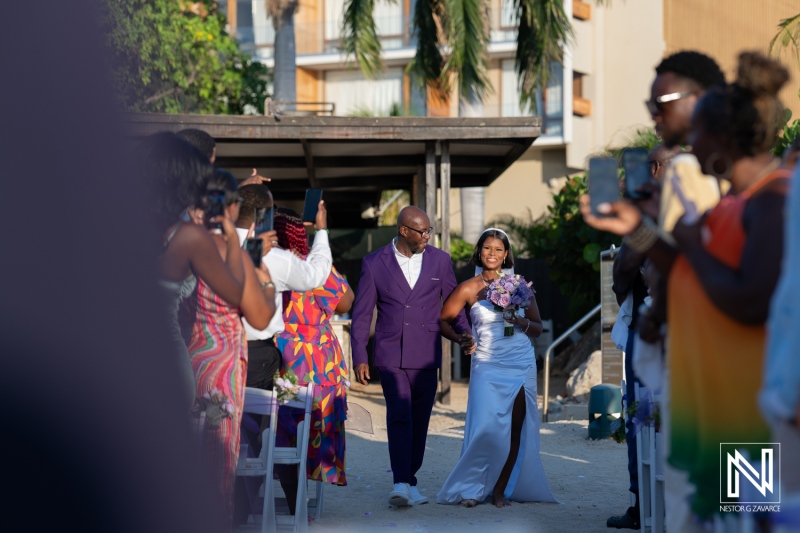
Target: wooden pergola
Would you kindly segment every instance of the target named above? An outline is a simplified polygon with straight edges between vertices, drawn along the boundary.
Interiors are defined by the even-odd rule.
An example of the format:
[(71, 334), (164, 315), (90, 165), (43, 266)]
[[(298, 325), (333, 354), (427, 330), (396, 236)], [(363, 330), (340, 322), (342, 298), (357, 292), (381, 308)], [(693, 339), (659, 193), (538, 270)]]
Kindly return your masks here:
[[(125, 115), (129, 137), (136, 139), (161, 131), (177, 131), (188, 128), (202, 129), (217, 141), (216, 166), (230, 171), (240, 180), (246, 178), (255, 167), (261, 175), (272, 178), (269, 186), (277, 203), (300, 201), (308, 187), (323, 187), (331, 227), (357, 227), (365, 225), (361, 215), (367, 207), (376, 205), (383, 190), (410, 189), (412, 202), (427, 212), (435, 228), (440, 247), (447, 252), (450, 248), (450, 187), (488, 186), (525, 152), (541, 132), (541, 117), (447, 118), (417, 117), (384, 117), (376, 118), (297, 116), (249, 116), (138, 114)], [(450, 350), (446, 349), (443, 364), (441, 401), (449, 403), (450, 377)]]

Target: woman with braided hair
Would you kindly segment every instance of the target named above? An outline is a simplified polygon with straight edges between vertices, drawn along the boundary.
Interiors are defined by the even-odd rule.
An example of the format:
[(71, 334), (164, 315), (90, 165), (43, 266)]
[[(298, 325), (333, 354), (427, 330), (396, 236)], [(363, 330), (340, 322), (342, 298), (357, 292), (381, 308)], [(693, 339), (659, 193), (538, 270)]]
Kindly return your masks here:
[[(349, 312), (355, 296), (344, 277), (333, 267), (324, 285), (306, 292), (285, 292), (283, 311), (285, 329), (276, 338), (276, 346), (281, 351), (283, 360), (281, 376), (292, 370), (302, 386), (312, 381), (315, 385), (307, 464), (307, 479), (346, 486), (345, 467), (345, 443), (344, 422), (346, 418), (346, 389), (348, 372), (339, 343), (330, 324), (333, 315)], [(302, 218), (292, 209), (278, 207), (275, 211), (274, 223), (279, 246), (304, 258), (309, 252), (308, 240)], [(281, 445), (288, 445), (296, 438), (297, 420), (282, 414), (277, 435)], [(296, 470), (292, 468), (280, 470), (279, 475), (287, 495), (296, 495)], [(294, 501), (288, 501), (290, 509), (294, 509)]]
[[(708, 90), (695, 107), (689, 141), (703, 171), (730, 183), (730, 192), (710, 211), (700, 214), (691, 202), (683, 198), (685, 213), (671, 232), (676, 244), (668, 244), (632, 204), (622, 201), (601, 206), (605, 219), (590, 215), (587, 197), (582, 199), (581, 211), (588, 225), (626, 236), (626, 244), (646, 255), (668, 280), (668, 324), (670, 339), (667, 355), (671, 369), (669, 463), (687, 473), (696, 491), (691, 497), (692, 511), (702, 520), (709, 520), (720, 508), (720, 447), (722, 443), (762, 443), (770, 441), (768, 429), (757, 408), (757, 398), (764, 360), (765, 328), (770, 302), (780, 273), (783, 250), (784, 207), (790, 174), (770, 152), (777, 138), (779, 119), (784, 111), (777, 94), (789, 79), (788, 71), (778, 63), (756, 52), (741, 53), (735, 82)], [(738, 446), (755, 458), (761, 456), (759, 445)], [(679, 531), (693, 531), (695, 526), (687, 522)]]

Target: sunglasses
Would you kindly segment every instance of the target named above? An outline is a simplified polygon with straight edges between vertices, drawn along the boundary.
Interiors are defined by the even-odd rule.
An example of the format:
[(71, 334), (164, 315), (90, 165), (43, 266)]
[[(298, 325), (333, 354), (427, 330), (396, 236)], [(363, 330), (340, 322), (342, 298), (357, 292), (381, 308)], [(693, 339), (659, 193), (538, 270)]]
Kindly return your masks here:
[(663, 95), (654, 98), (650, 100), (645, 101), (645, 104), (650, 114), (653, 116), (663, 113), (665, 103), (666, 103), (683, 99), (695, 93), (695, 91), (685, 91), (683, 92), (676, 92)]
[(430, 227), (425, 230), (421, 230), (411, 227), (407, 225), (401, 225), (420, 234), (421, 237), (429, 236), (433, 233), (434, 229), (433, 227)]

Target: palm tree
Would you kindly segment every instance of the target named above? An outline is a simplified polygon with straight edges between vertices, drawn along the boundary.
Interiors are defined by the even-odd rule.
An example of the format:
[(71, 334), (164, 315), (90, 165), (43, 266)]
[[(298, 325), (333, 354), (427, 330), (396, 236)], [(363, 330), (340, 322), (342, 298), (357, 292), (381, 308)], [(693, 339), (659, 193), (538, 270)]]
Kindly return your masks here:
[(792, 51), (795, 58), (800, 66), (800, 12), (792, 17), (782, 20), (778, 26), (779, 30), (770, 42), (769, 51), (770, 54), (778, 55), (783, 51), (788, 49)]
[(299, 6), (299, 0), (266, 0), (267, 11), (271, 19), (275, 30), (274, 51), (274, 68), (273, 77), (274, 81), (273, 100), (278, 101), (296, 102), (296, 92), (296, 50), (294, 16)]
[[(412, 36), (416, 38), (416, 55), (406, 70), (418, 85), (448, 95), (456, 79), (459, 101), (459, 116), (483, 116), (482, 102), (486, 94), (493, 90), (487, 75), (487, 60), (486, 51), (490, 40), (488, 0), (415, 0), (411, 29)], [(563, 8), (563, 0), (513, 0), (515, 17), (518, 27), (516, 61), (521, 108), (535, 108), (537, 90), (546, 87), (552, 63), (562, 61), (562, 45), (572, 37), (571, 23)], [(355, 58), (361, 69), (367, 75), (372, 76), (381, 70), (380, 44), (371, 15), (375, 0), (346, 0), (342, 33), (345, 53)], [(484, 188), (461, 188), (462, 236), (469, 242), (475, 242), (483, 228)]]

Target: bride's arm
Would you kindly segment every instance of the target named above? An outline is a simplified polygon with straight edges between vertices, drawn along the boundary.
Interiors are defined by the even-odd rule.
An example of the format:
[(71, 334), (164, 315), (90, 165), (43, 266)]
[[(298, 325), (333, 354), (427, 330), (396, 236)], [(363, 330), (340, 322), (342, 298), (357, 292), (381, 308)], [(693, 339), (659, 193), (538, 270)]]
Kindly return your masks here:
[(474, 343), (471, 336), (467, 332), (460, 334), (453, 329), (452, 324), (459, 314), (468, 304), (468, 281), (456, 287), (445, 301), (443, 305), (440, 317), (440, 326), (442, 336), (452, 341), (460, 344), (466, 353), (471, 353), (474, 349)]
[(539, 337), (542, 334), (543, 326), (535, 296), (531, 300), (531, 304), (525, 311), (525, 316), (523, 317), (515, 314), (514, 324), (521, 328), (524, 333), (530, 337), (535, 338)]

